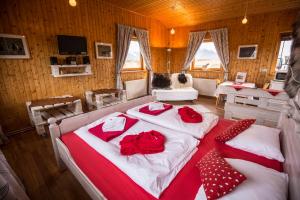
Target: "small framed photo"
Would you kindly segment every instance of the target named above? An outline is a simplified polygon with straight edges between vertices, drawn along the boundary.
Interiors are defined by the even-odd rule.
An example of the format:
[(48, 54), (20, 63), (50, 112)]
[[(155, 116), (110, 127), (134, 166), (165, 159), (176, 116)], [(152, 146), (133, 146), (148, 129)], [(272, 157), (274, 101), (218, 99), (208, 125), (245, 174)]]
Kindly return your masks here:
[(246, 72), (237, 72), (237, 73), (235, 81), (237, 83), (245, 83), (247, 74)]
[(257, 53), (258, 45), (240, 45), (238, 48), (238, 53), (237, 58), (240, 59), (256, 59), (257, 57)]
[(4, 34), (0, 34), (0, 59), (28, 59), (31, 57), (30, 56), (26, 40), (25, 36), (20, 35)]
[(112, 44), (108, 43), (103, 43), (95, 42), (96, 58), (99, 59), (112, 59), (113, 57), (112, 48)]

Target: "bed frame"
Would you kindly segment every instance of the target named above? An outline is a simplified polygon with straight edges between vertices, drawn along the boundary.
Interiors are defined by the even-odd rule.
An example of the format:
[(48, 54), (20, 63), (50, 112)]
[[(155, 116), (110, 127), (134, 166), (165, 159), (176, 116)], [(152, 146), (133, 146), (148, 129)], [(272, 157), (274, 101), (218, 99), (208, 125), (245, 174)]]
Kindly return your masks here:
[(147, 103), (155, 100), (155, 98), (151, 96), (146, 96), (141, 98), (135, 99), (124, 103), (118, 104), (98, 110), (83, 114), (70, 118), (62, 120), (60, 124), (57, 123), (55, 118), (50, 118), (48, 121), (50, 134), (57, 164), (62, 171), (67, 167), (77, 179), (92, 199), (97, 200), (106, 199), (103, 194), (99, 191), (89, 179), (81, 170), (76, 164), (71, 155), (69, 151), (62, 141), (60, 140), (60, 136), (71, 131), (73, 131), (81, 127), (91, 123), (102, 117), (114, 112), (125, 112), (129, 109), (133, 108), (139, 105)]
[[(145, 103), (147, 103), (155, 100), (155, 98), (151, 96), (148, 96), (133, 100), (127, 102), (80, 115), (62, 120), (60, 124), (56, 123), (56, 119), (49, 119), (49, 128), (54, 151), (57, 163), (61, 171), (67, 167), (77, 179), (92, 199), (96, 200), (102, 199), (106, 199), (102, 193), (93, 184), (89, 179), (76, 164), (67, 148), (60, 139), (60, 136), (71, 131), (75, 130), (92, 122), (104, 116), (113, 112), (125, 112), (129, 109)], [(282, 149), (286, 159), (284, 166), (285, 172), (289, 174), (289, 200), (295, 200), (300, 199), (300, 122), (300, 110), (297, 110), (296, 101), (300, 106), (300, 93), (298, 100), (291, 100), (282, 113), (279, 122), (278, 127), (283, 130), (282, 139)]]

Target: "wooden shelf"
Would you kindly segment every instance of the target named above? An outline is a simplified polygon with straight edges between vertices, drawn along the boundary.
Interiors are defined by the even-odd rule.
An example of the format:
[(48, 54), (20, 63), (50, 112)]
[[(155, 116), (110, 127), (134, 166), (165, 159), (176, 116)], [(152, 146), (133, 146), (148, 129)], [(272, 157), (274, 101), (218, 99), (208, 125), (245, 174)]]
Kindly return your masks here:
[[(89, 64), (81, 64), (79, 65), (50, 65), (52, 74), (52, 76), (57, 78), (60, 77), (66, 77), (79, 76), (83, 76), (92, 75), (91, 69), (91, 65)], [(83, 72), (79, 73), (69, 72), (71, 73), (61, 73), (61, 69), (64, 68), (64, 69), (69, 68), (83, 68), (84, 70)]]

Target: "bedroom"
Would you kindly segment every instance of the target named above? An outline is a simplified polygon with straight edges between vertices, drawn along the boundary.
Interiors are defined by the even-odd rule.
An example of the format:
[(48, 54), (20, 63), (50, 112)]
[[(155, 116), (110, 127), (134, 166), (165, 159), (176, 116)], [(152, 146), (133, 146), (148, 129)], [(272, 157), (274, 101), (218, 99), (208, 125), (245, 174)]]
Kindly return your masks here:
[[(14, 175), (0, 177), (1, 188), (8, 194), (17, 190), (4, 190), (12, 181), (19, 189), (16, 195), (24, 194), (31, 199), (98, 199), (100, 194), (109, 199), (119, 199), (118, 192), (125, 193), (110, 179), (119, 178), (128, 183), (134, 194), (145, 199), (169, 199), (174, 196), (182, 197), (188, 193), (187, 199), (195, 199), (201, 184), (201, 176), (195, 163), (202, 158), (216, 135), (221, 134), (221, 130), (230, 128), (229, 124), (242, 119), (256, 119), (256, 124), (274, 128), (269, 130), (280, 130), (280, 145), (285, 161), (264, 160), (256, 155), (243, 153), (239, 160), (251, 159), (267, 169), (284, 167), (280, 173), (289, 175), (289, 185), (284, 198), (296, 199), (300, 196), (299, 191), (295, 190), (300, 184), (299, 170), (299, 142), (299, 94), (299, 52), (292, 60), (291, 45), (297, 34), (292, 35), (293, 25), (299, 18), (300, 4), (298, 0), (250, 0), (246, 1), (230, 0), (208, 1), (203, 0), (195, 1), (183, 0), (157, 1), (55, 0), (51, 1), (41, 0), (5, 0), (1, 2), (0, 13), (1, 18), (0, 27), (0, 85), (0, 129), (2, 158), (4, 163), (12, 168), (7, 171)], [(139, 184), (140, 179), (135, 180), (130, 174), (120, 174), (120, 167), (110, 160), (105, 167), (111, 167), (118, 177), (103, 177), (110, 182), (107, 187), (97, 179), (99, 186), (89, 176), (82, 180), (76, 176), (77, 171), (68, 166), (61, 169), (57, 163), (65, 165), (67, 161), (61, 158), (64, 152), (57, 149), (56, 128), (61, 136), (70, 131), (74, 131), (116, 111), (126, 113), (142, 122), (167, 132), (166, 137), (172, 133), (190, 133), (190, 139), (196, 139), (198, 151), (194, 153), (183, 169), (183, 174), (190, 169), (194, 175), (190, 188), (179, 189), (185, 181), (185, 176), (174, 176), (158, 198)], [(186, 131), (179, 126), (183, 121), (176, 123), (170, 118), (161, 117), (184, 105), (211, 121), (207, 127), (203, 126)], [(174, 107), (156, 116), (152, 115), (146, 117), (127, 113), (130, 109), (155, 100)], [(220, 154), (237, 159), (236, 153), (223, 146)], [(125, 136), (128, 132), (110, 141), (114, 143)], [(116, 186), (116, 192), (108, 190), (108, 186)], [(161, 154), (169, 152), (165, 142), (165, 151)], [(200, 131), (204, 138), (194, 133)], [(132, 158), (142, 153), (126, 156)], [(156, 110), (162, 105), (153, 105)], [(161, 153), (145, 155), (159, 156)], [(51, 124), (54, 131), (48, 131)], [(124, 196), (125, 200), (131, 196)], [(217, 115), (218, 121), (214, 120)]]

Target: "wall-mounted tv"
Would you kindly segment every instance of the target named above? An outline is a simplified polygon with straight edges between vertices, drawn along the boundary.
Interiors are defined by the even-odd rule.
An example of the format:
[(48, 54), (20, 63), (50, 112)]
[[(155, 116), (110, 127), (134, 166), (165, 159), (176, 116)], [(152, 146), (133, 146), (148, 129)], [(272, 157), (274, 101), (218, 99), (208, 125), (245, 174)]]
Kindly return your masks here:
[(87, 41), (85, 37), (79, 36), (58, 35), (57, 35), (58, 45), (59, 54), (64, 55), (77, 55), (81, 54), (82, 55), (86, 55), (87, 53)]

